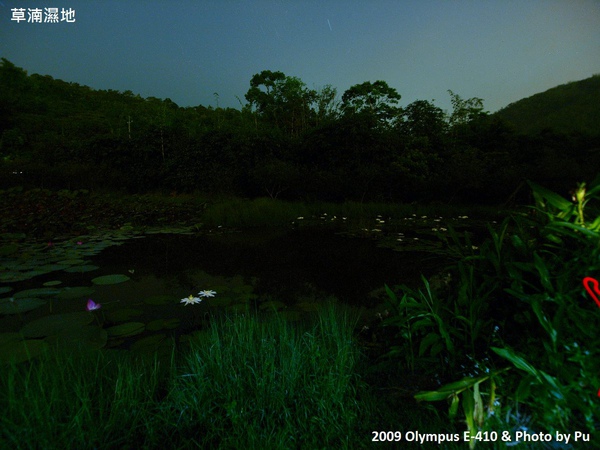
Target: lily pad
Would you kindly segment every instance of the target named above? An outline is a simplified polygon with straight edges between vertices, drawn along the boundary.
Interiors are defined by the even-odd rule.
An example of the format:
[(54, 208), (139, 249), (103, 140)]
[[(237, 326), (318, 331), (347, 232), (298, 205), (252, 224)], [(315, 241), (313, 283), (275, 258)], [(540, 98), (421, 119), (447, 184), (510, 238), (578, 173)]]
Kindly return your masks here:
[(158, 348), (166, 339), (166, 334), (157, 334), (155, 335), (146, 337), (139, 340), (132, 344), (130, 350), (138, 352), (155, 352)]
[(56, 281), (50, 281), (43, 283), (43, 286), (49, 287), (56, 286), (62, 284), (62, 281), (54, 280)]
[(144, 331), (145, 327), (144, 323), (138, 322), (129, 322), (124, 324), (114, 326), (107, 329), (108, 335), (110, 337), (120, 337), (122, 338), (136, 335), (141, 333)]
[(76, 265), (80, 265), (84, 263), (85, 261), (81, 259), (67, 259), (59, 261), (58, 260), (57, 264), (64, 265), (72, 266)]
[(67, 287), (62, 290), (57, 296), (57, 298), (62, 299), (72, 299), (76, 298), (87, 297), (94, 293), (95, 289), (91, 287), (83, 286), (78, 286), (76, 287)]
[(46, 300), (44, 300), (37, 298), (4, 298), (0, 300), (0, 314), (4, 314), (8, 315), (13, 314), (18, 314), (36, 309), (46, 304)]
[(173, 303), (173, 298), (172, 296), (164, 295), (156, 295), (144, 299), (144, 303), (151, 305), (163, 305), (171, 303)]
[(22, 281), (30, 279), (31, 278), (33, 278), (27, 274), (17, 271), (6, 271), (8, 272), (4, 272), (0, 273), (0, 282), (5, 283)]
[(131, 318), (139, 316), (143, 314), (142, 310), (131, 308), (125, 308), (112, 311), (106, 313), (108, 319), (114, 322), (120, 322), (130, 320)]
[(178, 327), (180, 323), (179, 319), (173, 318), (175, 319), (160, 319), (149, 322), (146, 326), (147, 331), (156, 331), (164, 329), (173, 329)]
[(92, 271), (99, 269), (99, 267), (94, 265), (77, 265), (79, 266), (74, 266), (64, 269), (64, 272), (73, 273), (82, 273)]
[(6, 293), (11, 291), (12, 289), (13, 288), (6, 286), (8, 287), (0, 287), (0, 294)]
[(49, 273), (55, 271), (63, 270), (71, 266), (63, 264), (47, 264), (35, 268), (34, 272), (39, 272), (40, 274)]
[(17, 364), (35, 358), (46, 350), (48, 346), (43, 340), (21, 340), (23, 341), (8, 343), (10, 344), (0, 345), (0, 362), (5, 363), (13, 363)]
[(73, 313), (67, 313), (48, 316), (35, 320), (27, 324), (20, 330), (24, 337), (43, 337), (55, 334), (59, 334), (65, 330), (81, 327), (88, 324), (94, 320), (92, 314), (85, 312), (77, 312)]
[(45, 287), (47, 288), (39, 288), (31, 289), (20, 291), (14, 294), (15, 299), (19, 298), (47, 296), (55, 295), (60, 293), (60, 289), (52, 288)]
[(99, 285), (108, 285), (120, 283), (127, 281), (130, 279), (128, 276), (120, 274), (115, 274), (109, 275), (99, 277), (92, 279), (92, 283)]
[(76, 327), (66, 328), (57, 333), (46, 337), (45, 341), (50, 344), (57, 344), (62, 347), (67, 346), (82, 345), (87, 348), (95, 349), (99, 349), (105, 346), (108, 338), (108, 334), (107, 331), (97, 326), (91, 325), (85, 325)]

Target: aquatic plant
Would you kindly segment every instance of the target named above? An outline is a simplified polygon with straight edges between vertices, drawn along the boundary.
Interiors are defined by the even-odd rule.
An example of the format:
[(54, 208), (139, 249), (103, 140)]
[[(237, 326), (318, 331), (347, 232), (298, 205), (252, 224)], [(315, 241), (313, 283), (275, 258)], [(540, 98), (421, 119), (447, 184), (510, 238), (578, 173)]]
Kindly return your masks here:
[[(600, 384), (600, 338), (596, 332), (600, 324), (600, 316), (588, 313), (593, 303), (576, 301), (582, 294), (581, 279), (600, 270), (600, 211), (597, 207), (600, 190), (600, 177), (592, 183), (587, 191), (580, 184), (573, 197), (573, 203), (531, 182), (536, 202), (532, 214), (514, 215), (503, 222), (497, 230), (490, 228), (491, 237), (482, 244), (477, 254), (464, 253), (458, 265), (459, 295), (444, 306), (445, 316), (435, 312), (434, 299), (426, 282), (424, 290), (412, 291), (406, 288), (400, 302), (391, 291), (390, 298), (400, 317), (388, 318), (388, 325), (397, 327), (403, 337), (409, 329), (409, 339), (391, 349), (390, 355), (396, 356), (404, 349), (419, 346), (418, 358), (424, 356), (423, 350), (464, 352), (480, 362), (490, 349), (497, 357), (484, 365), (485, 373), (478, 373), (432, 391), (422, 392), (415, 396), (418, 400), (433, 401), (446, 400), (450, 402), (449, 417), (456, 417), (461, 395), (465, 420), (470, 432), (503, 427), (500, 411), (518, 405), (525, 410), (537, 427), (548, 431), (574, 429), (594, 431), (600, 428), (600, 415), (597, 406), (597, 388)], [(502, 405), (489, 406), (487, 415), (482, 414), (482, 398), (487, 396), (489, 405), (496, 396), (497, 385), (502, 387)], [(490, 381), (489, 391), (484, 392), (479, 388), (486, 379)], [(512, 363), (510, 367), (498, 368), (506, 361)], [(584, 210), (596, 217), (587, 219)]]
[(89, 299), (87, 303), (86, 308), (87, 311), (91, 311), (95, 310), (100, 309), (102, 305), (101, 304), (97, 304), (91, 299)]
[(187, 296), (189, 297), (183, 298), (180, 302), (180, 303), (184, 303), (185, 305), (186, 306), (190, 304), (196, 304), (201, 302), (201, 299), (198, 297), (194, 297), (191, 295)]

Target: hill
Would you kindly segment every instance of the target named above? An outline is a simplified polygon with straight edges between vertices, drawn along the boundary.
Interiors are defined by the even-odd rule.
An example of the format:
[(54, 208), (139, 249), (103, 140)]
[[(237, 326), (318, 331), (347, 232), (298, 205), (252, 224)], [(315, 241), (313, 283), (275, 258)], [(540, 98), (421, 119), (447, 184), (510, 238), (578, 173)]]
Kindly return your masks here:
[(600, 73), (589, 78), (557, 86), (546, 91), (518, 101), (507, 106), (498, 111), (494, 115), (512, 124), (517, 132), (525, 134), (536, 134), (545, 129), (549, 129), (558, 133), (568, 133), (577, 132), (590, 135), (600, 135)]

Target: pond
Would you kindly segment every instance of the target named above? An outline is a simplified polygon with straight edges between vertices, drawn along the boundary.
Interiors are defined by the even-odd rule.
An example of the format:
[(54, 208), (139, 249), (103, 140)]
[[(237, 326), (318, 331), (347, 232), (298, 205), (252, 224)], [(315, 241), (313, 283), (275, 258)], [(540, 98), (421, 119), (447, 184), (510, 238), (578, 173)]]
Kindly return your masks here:
[[(83, 237), (59, 243), (50, 243), (19, 249), (18, 253), (2, 259), (4, 272), (0, 278), (0, 313), (0, 358), (7, 356), (23, 336), (36, 345), (41, 338), (48, 342), (82, 342), (93, 347), (141, 348), (152, 351), (172, 338), (179, 338), (205, 327), (212, 311), (246, 312), (250, 311), (277, 312), (293, 321), (315, 310), (322, 301), (332, 297), (350, 306), (374, 311), (381, 303), (384, 284), (417, 284), (422, 273), (428, 276), (440, 270), (445, 262), (429, 253), (415, 251), (399, 252), (377, 246), (375, 240), (341, 235), (329, 230), (305, 229), (252, 229), (243, 231), (222, 230), (201, 234), (185, 233), (127, 234), (99, 237)], [(214, 290), (215, 296), (203, 298), (201, 304), (185, 305), (180, 300), (204, 290)], [(93, 311), (85, 311), (89, 298), (103, 307)]]

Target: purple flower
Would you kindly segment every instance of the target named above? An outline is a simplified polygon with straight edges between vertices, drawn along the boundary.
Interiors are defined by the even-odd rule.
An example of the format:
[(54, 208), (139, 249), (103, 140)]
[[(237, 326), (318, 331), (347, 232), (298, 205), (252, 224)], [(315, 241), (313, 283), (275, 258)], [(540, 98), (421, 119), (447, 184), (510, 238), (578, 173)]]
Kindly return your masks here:
[(87, 308), (87, 311), (91, 311), (96, 310), (101, 308), (101, 304), (96, 304), (92, 299), (88, 299), (86, 310)]

